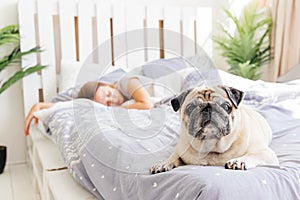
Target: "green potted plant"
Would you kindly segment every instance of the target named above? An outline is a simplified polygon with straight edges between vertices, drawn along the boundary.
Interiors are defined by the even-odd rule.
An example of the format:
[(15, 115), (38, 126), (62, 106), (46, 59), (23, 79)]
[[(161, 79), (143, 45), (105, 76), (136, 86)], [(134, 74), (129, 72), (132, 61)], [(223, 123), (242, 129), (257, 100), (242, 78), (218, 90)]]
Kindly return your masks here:
[(221, 54), (229, 65), (229, 72), (249, 79), (256, 80), (262, 77), (260, 70), (263, 65), (267, 63), (272, 59), (272, 55), (270, 43), (270, 35), (272, 27), (272, 19), (268, 11), (267, 7), (260, 7), (258, 1), (253, 1), (245, 6), (240, 18), (236, 17), (228, 10), (230, 9), (223, 8), (226, 15), (233, 23), (236, 31), (232, 34), (225, 25), (221, 25), (222, 35), (214, 36), (213, 40), (217, 45), (221, 51)]
[[(21, 52), (20, 46), (20, 42), (19, 29), (18, 25), (10, 25), (0, 29), (0, 49), (11, 50), (8, 54), (0, 57), (0, 74), (8, 67), (20, 63), (23, 56), (34, 53), (38, 53), (42, 51), (39, 47), (35, 47), (27, 51)], [(39, 64), (34, 66), (29, 66), (25, 68), (20, 69), (16, 72), (8, 77), (2, 77), (3, 80), (0, 79), (0, 95), (11, 86), (19, 80), (33, 73), (41, 70), (47, 67)], [(6, 158), (6, 153), (7, 147), (2, 145), (0, 148), (0, 175), (3, 171), (5, 166)]]

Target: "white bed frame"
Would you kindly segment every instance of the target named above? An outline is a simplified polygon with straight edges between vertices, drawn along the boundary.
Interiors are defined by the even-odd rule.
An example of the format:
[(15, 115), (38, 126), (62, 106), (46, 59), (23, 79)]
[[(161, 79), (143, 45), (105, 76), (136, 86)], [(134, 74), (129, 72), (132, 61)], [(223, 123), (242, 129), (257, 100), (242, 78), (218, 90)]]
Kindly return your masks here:
[[(38, 63), (49, 66), (40, 73), (31, 75), (23, 79), (24, 110), (26, 115), (34, 103), (41, 101), (49, 101), (60, 91), (59, 84), (61, 60), (84, 61), (92, 54), (95, 63), (101, 63), (104, 59), (113, 65), (128, 67), (138, 66), (147, 61), (160, 58), (168, 58), (176, 55), (169, 52), (168, 44), (172, 44), (178, 55), (187, 56), (195, 55), (197, 45), (203, 47), (210, 56), (214, 57), (213, 45), (210, 39), (211, 33), (217, 30), (217, 23), (220, 18), (220, 6), (226, 6), (226, 0), (121, 0), (117, 1), (109, 0), (96, 1), (84, 0), (46, 0), (20, 0), (18, 4), (21, 41), (21, 50), (24, 51), (38, 45), (45, 50), (37, 55), (28, 55), (22, 59), (22, 67), (32, 66)], [(31, 126), (30, 135), (28, 139), (28, 160), (33, 169), (35, 190), (37, 199), (94, 199), (92, 195), (74, 181), (69, 174), (57, 148), (51, 141), (41, 134), (37, 128)], [(135, 52), (130, 49), (131, 41), (129, 31), (142, 30), (135, 41), (144, 47)], [(166, 32), (172, 30), (180, 36), (177, 41), (171, 41)], [(187, 48), (183, 39), (185, 36), (194, 42), (194, 46)], [(99, 52), (104, 49), (92, 51), (105, 42), (109, 43), (104, 52)], [(154, 34), (149, 35), (146, 28), (154, 28)], [(148, 48), (150, 43), (158, 48)], [(123, 34), (120, 40), (115, 38)], [(118, 53), (120, 49), (124, 52)]]

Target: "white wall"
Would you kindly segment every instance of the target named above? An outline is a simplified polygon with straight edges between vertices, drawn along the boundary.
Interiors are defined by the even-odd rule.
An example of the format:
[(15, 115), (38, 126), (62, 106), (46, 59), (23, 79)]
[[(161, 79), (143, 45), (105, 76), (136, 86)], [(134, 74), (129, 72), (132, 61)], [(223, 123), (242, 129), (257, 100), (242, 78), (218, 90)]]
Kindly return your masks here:
[[(22, 95), (21, 82), (18, 82), (0, 95), (0, 145), (7, 145), (8, 151), (7, 164), (20, 163), (26, 161), (26, 145), (25, 138), (23, 134), (24, 111), (23, 110), (23, 99)], [(7, 25), (14, 24), (18, 24), (17, 5), (17, 0), (0, 0), (0, 29)], [(0, 74), (0, 77), (4, 78), (16, 70), (20, 66), (14, 66)], [(4, 52), (0, 52), (0, 56), (3, 56)]]

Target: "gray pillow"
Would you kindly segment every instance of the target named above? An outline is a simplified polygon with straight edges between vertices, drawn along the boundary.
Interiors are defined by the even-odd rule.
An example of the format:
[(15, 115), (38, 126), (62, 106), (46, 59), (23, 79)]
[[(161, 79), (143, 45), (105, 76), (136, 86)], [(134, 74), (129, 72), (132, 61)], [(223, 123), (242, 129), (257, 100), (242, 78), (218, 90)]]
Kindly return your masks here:
[(99, 81), (102, 82), (110, 84), (112, 84), (120, 79), (126, 72), (124, 69), (120, 68), (117, 69), (99, 78)]
[(150, 78), (155, 79), (159, 77), (164, 76), (188, 67), (183, 58), (179, 57), (174, 57), (176, 58), (164, 59), (160, 59), (149, 62), (142, 66), (142, 70), (141, 70), (143, 75)]

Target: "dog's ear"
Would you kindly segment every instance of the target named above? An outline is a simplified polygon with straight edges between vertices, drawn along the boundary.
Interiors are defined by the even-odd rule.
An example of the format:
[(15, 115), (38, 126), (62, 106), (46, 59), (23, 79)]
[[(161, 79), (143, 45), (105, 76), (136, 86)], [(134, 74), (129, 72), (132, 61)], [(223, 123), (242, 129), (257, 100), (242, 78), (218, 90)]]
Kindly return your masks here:
[(171, 104), (173, 108), (173, 109), (176, 113), (180, 108), (186, 97), (192, 90), (193, 89), (190, 89), (186, 90), (181, 93), (171, 100)]
[(226, 92), (230, 100), (234, 106), (236, 109), (242, 100), (244, 95), (244, 92), (241, 91), (232, 87), (222, 86), (222, 90), (223, 88)]

